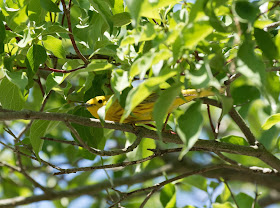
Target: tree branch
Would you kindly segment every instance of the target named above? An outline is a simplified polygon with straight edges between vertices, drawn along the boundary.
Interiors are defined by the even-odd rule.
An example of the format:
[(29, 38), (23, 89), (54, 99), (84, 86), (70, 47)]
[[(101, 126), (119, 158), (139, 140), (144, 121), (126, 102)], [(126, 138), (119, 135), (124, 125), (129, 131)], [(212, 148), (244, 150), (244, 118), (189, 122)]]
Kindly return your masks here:
[[(87, 118), (68, 114), (62, 113), (37, 112), (33, 111), (13, 111), (4, 109), (0, 109), (0, 121), (15, 120), (19, 119), (30, 120), (34, 119), (41, 120), (49, 120), (56, 121), (71, 122), (76, 123), (81, 125), (90, 126), (101, 128), (105, 128), (119, 130), (136, 134), (140, 134), (144, 137), (151, 138), (156, 140), (160, 140), (156, 132), (147, 129), (143, 127), (134, 127), (129, 124), (121, 124), (109, 121), (106, 121), (103, 126), (98, 119)], [(264, 148), (261, 144), (255, 145), (251, 147), (236, 145), (214, 141), (198, 140), (194, 146), (195, 150), (200, 150), (216, 152), (224, 152), (236, 154), (240, 154), (257, 157), (272, 167), (280, 171), (280, 161), (273, 155)], [(178, 136), (178, 135), (162, 132), (162, 141), (167, 143), (171, 143), (182, 144), (182, 142)], [(242, 126), (242, 123), (240, 123), (243, 133), (247, 136), (253, 136), (248, 126)], [(218, 102), (214, 100), (210, 100), (209, 104), (214, 103), (218, 104)], [(238, 116), (240, 114), (235, 114)]]
[[(202, 173), (203, 176), (210, 178), (218, 178), (222, 177), (229, 181), (230, 180), (239, 180), (239, 181), (256, 183), (278, 190), (280, 190), (279, 174), (260, 169), (252, 169), (227, 165), (220, 165), (220, 167), (207, 172)], [(25, 204), (46, 200), (51, 200), (60, 199), (64, 197), (77, 197), (83, 195), (98, 195), (101, 191), (111, 187), (111, 183), (107, 180), (92, 185), (79, 187), (72, 189), (60, 191), (56, 191), (53, 195), (48, 195), (44, 194), (27, 197), (17, 197), (6, 199), (0, 200), (0, 207), (12, 207)], [(191, 171), (195, 171), (203, 169), (199, 165), (192, 162), (188, 164), (185, 160), (183, 161), (178, 161), (176, 156), (176, 160), (169, 160), (169, 164), (153, 170), (134, 175), (129, 177), (125, 177), (114, 179), (113, 183), (116, 187), (124, 185), (128, 185), (129, 186), (161, 176), (163, 172), (170, 174), (176, 173), (177, 174), (184, 173), (185, 175), (187, 170), (188, 175)]]
[(142, 163), (152, 159), (163, 155), (169, 153), (179, 152), (183, 149), (179, 148), (172, 148), (174, 149), (170, 149), (160, 150), (158, 149), (154, 150), (148, 149), (153, 152), (154, 152), (154, 154), (150, 156), (137, 160), (124, 162), (113, 164), (104, 165), (88, 167), (84, 167), (68, 169), (61, 169), (60, 172), (57, 172), (53, 174), (55, 175), (59, 175), (64, 174), (75, 173), (79, 171), (90, 171), (98, 169), (105, 169), (120, 168), (124, 168), (124, 167)]

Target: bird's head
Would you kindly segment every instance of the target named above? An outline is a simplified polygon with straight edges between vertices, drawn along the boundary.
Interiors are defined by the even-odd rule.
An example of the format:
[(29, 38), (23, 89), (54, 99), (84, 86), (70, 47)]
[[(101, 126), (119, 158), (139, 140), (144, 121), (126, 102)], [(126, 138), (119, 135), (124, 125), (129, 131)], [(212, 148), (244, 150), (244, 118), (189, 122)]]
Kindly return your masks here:
[(106, 105), (107, 101), (109, 100), (110, 96), (98, 96), (96, 97), (91, 99), (87, 101), (85, 105), (87, 109), (95, 118), (99, 118), (98, 114), (97, 113), (98, 109), (105, 105)]

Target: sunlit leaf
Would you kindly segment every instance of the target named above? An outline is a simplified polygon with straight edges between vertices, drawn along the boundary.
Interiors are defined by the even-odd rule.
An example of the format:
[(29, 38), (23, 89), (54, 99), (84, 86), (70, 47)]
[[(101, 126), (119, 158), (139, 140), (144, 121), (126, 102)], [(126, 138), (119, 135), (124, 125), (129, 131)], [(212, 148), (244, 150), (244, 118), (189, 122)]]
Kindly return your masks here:
[(49, 35), (43, 38), (43, 43), (46, 49), (52, 52), (56, 57), (61, 58), (65, 58), (66, 54), (65, 56), (65, 51), (63, 47), (62, 42), (61, 40), (52, 36)]
[(159, 88), (159, 84), (163, 82), (169, 78), (174, 76), (178, 73), (176, 71), (172, 71), (164, 75), (157, 77), (150, 78), (150, 79), (146, 81), (141, 84), (136, 88), (132, 89), (129, 93), (127, 97), (124, 114), (123, 115), (121, 119), (121, 123), (125, 118), (127, 118), (134, 108), (144, 100), (153, 92), (157, 89)]
[(161, 190), (160, 195), (160, 200), (163, 207), (168, 208), (176, 207), (176, 190), (175, 185), (171, 184), (173, 183), (168, 183), (170, 184), (165, 185), (163, 189)]
[(271, 127), (275, 125), (279, 122), (280, 122), (280, 113), (276, 114), (275, 114), (269, 117), (265, 122), (262, 127), (262, 129), (267, 130), (271, 128)]

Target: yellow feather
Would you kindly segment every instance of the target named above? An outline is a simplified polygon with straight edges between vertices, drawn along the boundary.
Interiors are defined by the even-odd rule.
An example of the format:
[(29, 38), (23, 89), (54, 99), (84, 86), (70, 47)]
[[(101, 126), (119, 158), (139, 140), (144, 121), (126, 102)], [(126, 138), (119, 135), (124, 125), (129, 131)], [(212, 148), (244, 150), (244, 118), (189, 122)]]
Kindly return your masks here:
[[(152, 114), (153, 108), (155, 103), (158, 96), (154, 93), (152, 94), (141, 103), (133, 109), (132, 114), (125, 119), (123, 123), (135, 123), (153, 121)], [(167, 112), (170, 113), (179, 106), (192, 100), (199, 97), (205, 97), (214, 95), (213, 91), (207, 90), (200, 90), (200, 91), (193, 89), (182, 90), (183, 100), (181, 97), (177, 97)], [(87, 101), (88, 106), (87, 109), (95, 118), (99, 118), (97, 113), (98, 109), (105, 105), (111, 96), (110, 94), (106, 96), (98, 96)], [(105, 119), (110, 121), (119, 122), (123, 114), (124, 110), (121, 106), (117, 100), (110, 106), (110, 107), (106, 113)]]

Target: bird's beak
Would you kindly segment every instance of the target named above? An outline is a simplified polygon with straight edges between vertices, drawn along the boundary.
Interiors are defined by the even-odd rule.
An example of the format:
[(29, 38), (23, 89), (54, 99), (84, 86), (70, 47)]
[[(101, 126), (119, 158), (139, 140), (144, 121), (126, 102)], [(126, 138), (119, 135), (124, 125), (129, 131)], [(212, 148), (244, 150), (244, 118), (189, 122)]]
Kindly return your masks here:
[(87, 108), (93, 106), (95, 104), (83, 103), (80, 105)]

